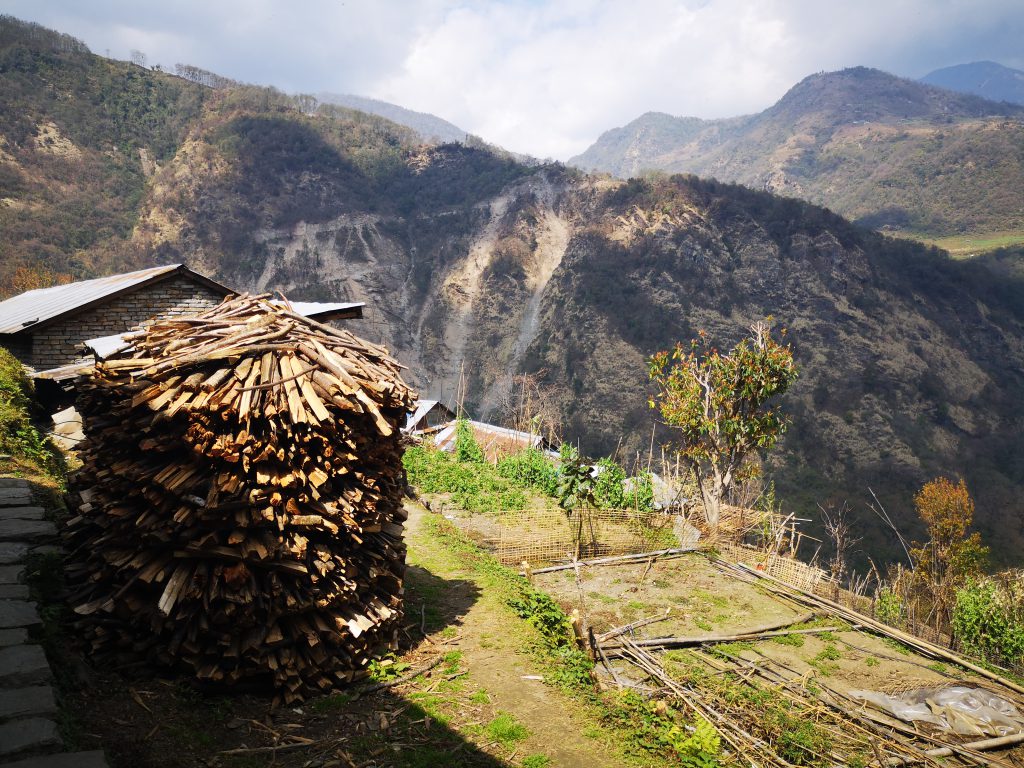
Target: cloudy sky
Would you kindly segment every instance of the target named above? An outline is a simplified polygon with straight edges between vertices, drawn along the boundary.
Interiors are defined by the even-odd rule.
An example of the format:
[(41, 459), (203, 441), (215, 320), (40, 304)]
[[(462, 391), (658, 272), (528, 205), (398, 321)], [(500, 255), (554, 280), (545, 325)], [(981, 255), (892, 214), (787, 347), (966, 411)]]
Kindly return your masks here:
[(0, 11), (58, 29), (84, 40), (95, 53), (126, 59), (133, 48), (146, 54), (150, 64), (188, 63), (243, 81), (275, 86), (286, 91), (351, 93), (378, 98), (439, 116), (508, 149), (564, 160), (586, 148), (601, 133), (651, 110), (710, 118), (742, 114), (766, 108), (805, 75), (858, 64), (916, 78), (940, 66), (986, 59), (1024, 70), (1024, 2), (1017, 0), (383, 0), (0, 0)]

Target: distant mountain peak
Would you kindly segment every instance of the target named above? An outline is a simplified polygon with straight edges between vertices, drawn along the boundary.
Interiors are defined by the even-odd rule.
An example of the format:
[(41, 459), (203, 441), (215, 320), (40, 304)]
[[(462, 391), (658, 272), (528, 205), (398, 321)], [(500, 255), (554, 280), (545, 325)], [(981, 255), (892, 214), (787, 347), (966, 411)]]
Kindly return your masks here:
[(319, 101), (365, 112), (383, 117), (413, 130), (427, 143), (441, 143), (464, 142), (468, 135), (466, 131), (451, 123), (432, 114), (414, 111), (385, 101), (349, 94), (320, 93), (317, 97)]
[(1024, 71), (1013, 69), (996, 62), (986, 60), (941, 68), (933, 71), (921, 78), (920, 82), (958, 92), (972, 94), (996, 101), (1001, 101), (1024, 105)]

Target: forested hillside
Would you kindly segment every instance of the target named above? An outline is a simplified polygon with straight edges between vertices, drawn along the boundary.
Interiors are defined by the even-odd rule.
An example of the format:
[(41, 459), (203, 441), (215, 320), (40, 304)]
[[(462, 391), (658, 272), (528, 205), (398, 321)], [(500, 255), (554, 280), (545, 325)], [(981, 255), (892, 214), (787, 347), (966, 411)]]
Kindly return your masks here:
[(813, 75), (796, 84), (775, 106), (752, 116), (710, 121), (650, 113), (624, 127), (608, 131), (571, 163), (588, 171), (606, 171), (624, 179), (651, 170), (694, 173), (798, 198), (828, 207), (869, 227), (937, 237), (967, 232), (1017, 231), (1024, 228), (1024, 107), (954, 92), (889, 75), (881, 71), (861, 67)]
[(93, 56), (74, 40), (8, 19), (0, 23), (2, 219), (0, 283), (9, 292), (42, 282), (180, 260), (244, 290), (283, 289), (292, 298), (367, 301), (367, 318), (352, 329), (393, 349), (425, 396), (453, 396), (464, 374), (470, 410), (496, 419), (512, 374), (531, 371), (550, 395), (565, 435), (593, 455), (616, 451), (625, 459), (650, 446), (653, 416), (647, 407), (646, 356), (705, 329), (725, 347), (766, 314), (788, 328), (802, 376), (785, 402), (794, 422), (770, 468), (785, 504), (812, 517), (820, 500), (849, 498), (864, 522), (865, 545), (876, 555), (889, 556), (888, 536), (863, 509), (869, 485), (909, 528), (911, 492), (937, 473), (964, 474), (978, 502), (977, 520), (1000, 558), (1019, 562), (1024, 546), (1024, 404), (1024, 291), (1014, 255), (963, 265), (939, 252), (875, 235), (808, 203), (686, 176), (625, 183), (556, 166), (526, 166), (481, 147), (420, 144), (410, 131), (378, 117), (327, 105), (315, 110), (273, 90), (229, 85), (214, 89), (168, 75)]

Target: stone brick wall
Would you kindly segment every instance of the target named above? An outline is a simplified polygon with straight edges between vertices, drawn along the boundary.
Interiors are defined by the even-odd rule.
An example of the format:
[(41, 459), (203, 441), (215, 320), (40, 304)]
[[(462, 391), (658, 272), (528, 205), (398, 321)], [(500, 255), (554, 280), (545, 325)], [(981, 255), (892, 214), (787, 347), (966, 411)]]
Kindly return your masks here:
[(112, 299), (91, 309), (57, 321), (33, 334), (30, 359), (24, 361), (38, 370), (44, 370), (92, 358), (83, 345), (86, 340), (141, 328), (148, 321), (154, 318), (191, 314), (219, 304), (223, 298), (220, 294), (181, 275), (176, 276)]

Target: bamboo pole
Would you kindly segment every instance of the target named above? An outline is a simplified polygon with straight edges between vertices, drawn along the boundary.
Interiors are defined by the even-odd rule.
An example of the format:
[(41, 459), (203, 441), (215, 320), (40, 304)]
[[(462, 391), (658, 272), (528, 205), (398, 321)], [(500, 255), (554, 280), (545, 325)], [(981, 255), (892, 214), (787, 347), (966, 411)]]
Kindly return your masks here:
[(891, 627), (830, 600), (811, 593), (742, 564), (735, 565), (750, 575), (770, 582), (800, 595), (806, 603), (819, 608), (826, 609), (851, 622), (870, 629), (877, 633), (899, 641), (929, 656), (954, 663), (1024, 695), (1024, 687), (968, 660), (942, 647)]

